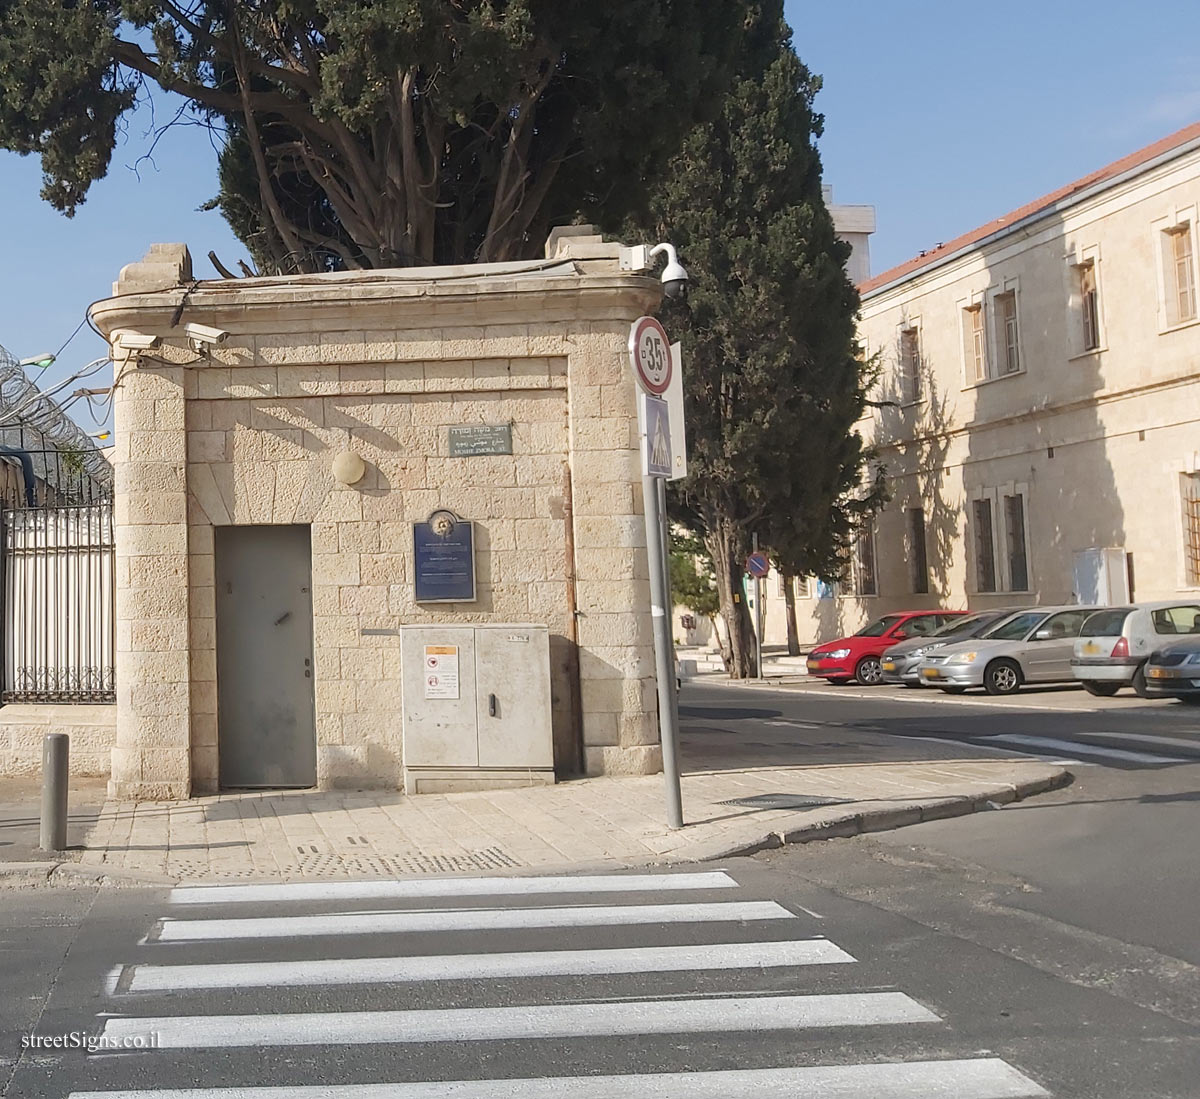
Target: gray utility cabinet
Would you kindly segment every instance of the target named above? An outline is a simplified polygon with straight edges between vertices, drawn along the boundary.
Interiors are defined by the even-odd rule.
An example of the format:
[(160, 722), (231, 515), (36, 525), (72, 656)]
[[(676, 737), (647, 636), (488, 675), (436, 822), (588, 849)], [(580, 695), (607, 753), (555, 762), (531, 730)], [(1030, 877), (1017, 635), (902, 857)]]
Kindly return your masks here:
[(405, 792), (411, 794), (549, 784), (554, 782), (548, 628), (543, 625), (517, 624), (410, 625), (401, 628), (403, 695), (403, 759)]

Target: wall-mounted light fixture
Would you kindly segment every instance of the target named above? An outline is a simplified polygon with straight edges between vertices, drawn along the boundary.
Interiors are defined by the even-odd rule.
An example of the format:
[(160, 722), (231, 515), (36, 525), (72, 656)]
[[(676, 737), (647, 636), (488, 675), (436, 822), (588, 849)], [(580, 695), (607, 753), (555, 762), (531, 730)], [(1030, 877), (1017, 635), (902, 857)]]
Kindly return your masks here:
[(339, 453), (334, 457), (332, 464), (332, 472), (335, 479), (341, 484), (352, 485), (361, 480), (366, 470), (366, 465), (363, 459), (353, 451), (346, 450)]

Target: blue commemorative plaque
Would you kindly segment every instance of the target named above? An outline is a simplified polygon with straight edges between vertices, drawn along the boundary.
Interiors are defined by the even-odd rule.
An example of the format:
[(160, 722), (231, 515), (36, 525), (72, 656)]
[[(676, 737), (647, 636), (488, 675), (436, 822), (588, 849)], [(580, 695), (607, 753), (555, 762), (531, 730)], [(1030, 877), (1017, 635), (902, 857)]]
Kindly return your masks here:
[(415, 598), (416, 602), (472, 602), (476, 599), (473, 534), (473, 523), (458, 519), (450, 511), (435, 511), (426, 522), (413, 524)]

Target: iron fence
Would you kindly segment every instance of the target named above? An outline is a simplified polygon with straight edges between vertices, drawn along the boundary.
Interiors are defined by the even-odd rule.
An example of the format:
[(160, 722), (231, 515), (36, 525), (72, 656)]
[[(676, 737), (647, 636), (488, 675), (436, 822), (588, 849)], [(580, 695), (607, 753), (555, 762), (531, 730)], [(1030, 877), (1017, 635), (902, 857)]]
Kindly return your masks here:
[(85, 502), (64, 503), (51, 501), (39, 506), (0, 506), (0, 610), (3, 684), (1, 702), (49, 702), (94, 703), (115, 701), (115, 665), (114, 519), (111, 499), (89, 499)]

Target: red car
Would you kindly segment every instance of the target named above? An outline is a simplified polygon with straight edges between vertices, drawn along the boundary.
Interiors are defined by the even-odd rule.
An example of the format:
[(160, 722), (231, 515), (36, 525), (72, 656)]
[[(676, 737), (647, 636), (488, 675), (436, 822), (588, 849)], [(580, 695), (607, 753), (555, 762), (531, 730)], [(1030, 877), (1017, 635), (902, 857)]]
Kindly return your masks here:
[(833, 683), (846, 683), (853, 679), (864, 685), (874, 685), (880, 682), (882, 672), (880, 658), (887, 648), (908, 638), (930, 634), (950, 619), (967, 613), (967, 611), (933, 611), (899, 612), (883, 615), (852, 636), (825, 643), (812, 650), (807, 659), (808, 675), (824, 678)]

